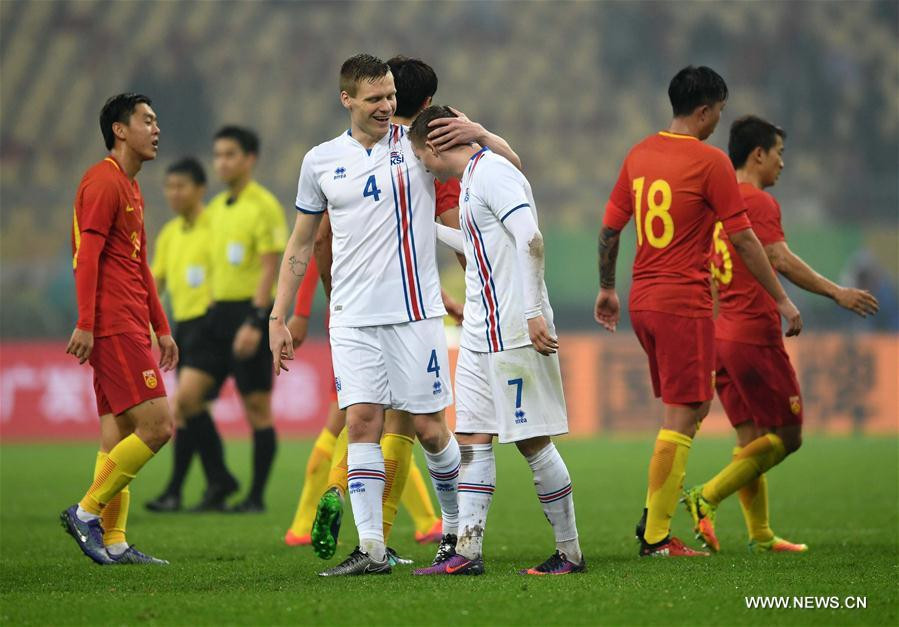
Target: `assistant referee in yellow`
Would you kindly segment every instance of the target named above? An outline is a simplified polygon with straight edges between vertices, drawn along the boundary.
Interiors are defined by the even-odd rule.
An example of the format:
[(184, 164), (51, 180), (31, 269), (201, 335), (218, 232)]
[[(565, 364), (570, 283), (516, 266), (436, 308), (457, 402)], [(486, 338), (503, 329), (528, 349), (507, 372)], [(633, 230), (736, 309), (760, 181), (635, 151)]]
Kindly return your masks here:
[[(286, 243), (287, 227), (283, 210), (276, 197), (252, 178), (259, 154), (259, 139), (253, 131), (239, 126), (225, 126), (215, 134), (213, 148), (214, 170), (227, 188), (213, 198), (206, 209), (210, 230), (211, 292), (213, 303), (206, 317), (206, 328), (198, 343), (197, 358), (183, 368), (180, 378), (179, 402), (188, 421), (205, 411), (206, 400), (230, 374), (234, 376), (247, 419), (253, 431), (253, 475), (249, 493), (230, 512), (264, 512), (264, 491), (276, 451), (276, 439), (271, 408), (271, 394), (273, 382), (273, 363), (268, 340), (268, 321), (280, 259)], [(210, 510), (221, 509), (233, 485), (211, 485), (200, 507)]]

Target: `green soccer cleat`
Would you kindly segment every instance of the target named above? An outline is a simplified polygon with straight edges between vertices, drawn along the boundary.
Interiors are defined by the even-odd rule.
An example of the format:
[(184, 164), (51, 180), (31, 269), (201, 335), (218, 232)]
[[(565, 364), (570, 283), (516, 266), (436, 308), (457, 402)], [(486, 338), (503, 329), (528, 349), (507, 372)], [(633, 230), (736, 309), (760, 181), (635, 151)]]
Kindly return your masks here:
[(702, 484), (685, 491), (681, 500), (685, 505), (694, 523), (695, 538), (703, 541), (704, 545), (713, 552), (719, 552), (720, 544), (715, 534), (715, 520), (717, 508), (702, 497)]
[(758, 554), (763, 553), (804, 553), (809, 551), (808, 546), (803, 543), (793, 543), (775, 535), (770, 541), (750, 541), (749, 546), (750, 552)]
[(336, 552), (338, 538), (342, 520), (344, 501), (342, 496), (337, 488), (331, 488), (323, 494), (318, 505), (311, 533), (313, 550), (318, 557), (324, 560), (330, 559)]

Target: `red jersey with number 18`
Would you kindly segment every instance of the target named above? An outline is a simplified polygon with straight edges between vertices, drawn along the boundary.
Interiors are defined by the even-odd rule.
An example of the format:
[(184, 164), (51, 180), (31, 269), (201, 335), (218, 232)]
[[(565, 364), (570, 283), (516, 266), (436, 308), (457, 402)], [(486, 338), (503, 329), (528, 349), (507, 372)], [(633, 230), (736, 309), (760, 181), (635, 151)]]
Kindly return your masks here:
[(690, 136), (661, 132), (647, 138), (631, 149), (624, 162), (617, 182), (605, 209), (604, 225), (621, 231), (634, 215), (637, 240), (629, 307), (630, 311), (657, 311), (686, 317), (703, 318), (712, 316), (712, 302), (710, 290), (709, 252), (716, 221), (722, 221), (726, 232), (736, 232), (750, 227), (734, 170), (725, 153)]

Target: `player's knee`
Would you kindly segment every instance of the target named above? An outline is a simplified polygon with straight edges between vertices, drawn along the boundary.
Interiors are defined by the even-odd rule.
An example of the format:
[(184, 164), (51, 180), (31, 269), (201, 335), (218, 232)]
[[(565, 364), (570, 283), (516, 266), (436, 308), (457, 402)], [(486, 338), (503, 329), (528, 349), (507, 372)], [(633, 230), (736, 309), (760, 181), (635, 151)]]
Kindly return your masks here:
[(179, 390), (176, 399), (176, 410), (179, 415), (184, 417), (185, 421), (191, 417), (204, 411), (205, 407), (205, 403), (202, 395), (197, 394), (190, 390)]
[(423, 447), (429, 452), (436, 453), (444, 449), (449, 441), (450, 435), (448, 428), (444, 422), (437, 420), (420, 420), (416, 422), (416, 434)]
[(551, 441), (548, 436), (543, 436), (519, 441), (515, 443), (518, 449), (522, 455), (529, 458), (537, 454), (549, 445)]

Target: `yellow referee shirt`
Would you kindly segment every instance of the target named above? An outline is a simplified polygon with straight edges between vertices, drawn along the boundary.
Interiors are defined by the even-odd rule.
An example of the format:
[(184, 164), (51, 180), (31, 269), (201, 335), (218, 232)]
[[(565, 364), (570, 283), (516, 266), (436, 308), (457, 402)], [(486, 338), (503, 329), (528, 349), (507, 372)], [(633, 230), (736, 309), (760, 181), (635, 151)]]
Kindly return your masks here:
[(260, 255), (268, 253), (282, 253), (286, 245), (287, 225), (282, 208), (275, 196), (255, 181), (251, 181), (232, 202), (228, 204), (229, 192), (225, 191), (214, 197), (207, 208), (211, 227), (212, 297), (214, 301), (229, 301), (248, 300), (253, 297), (261, 274)]
[(189, 320), (205, 314), (211, 302), (209, 237), (211, 233), (207, 211), (202, 211), (192, 226), (182, 217), (177, 217), (167, 222), (157, 237), (151, 269), (155, 279), (165, 281), (165, 289), (169, 296), (174, 318), (178, 322)]

